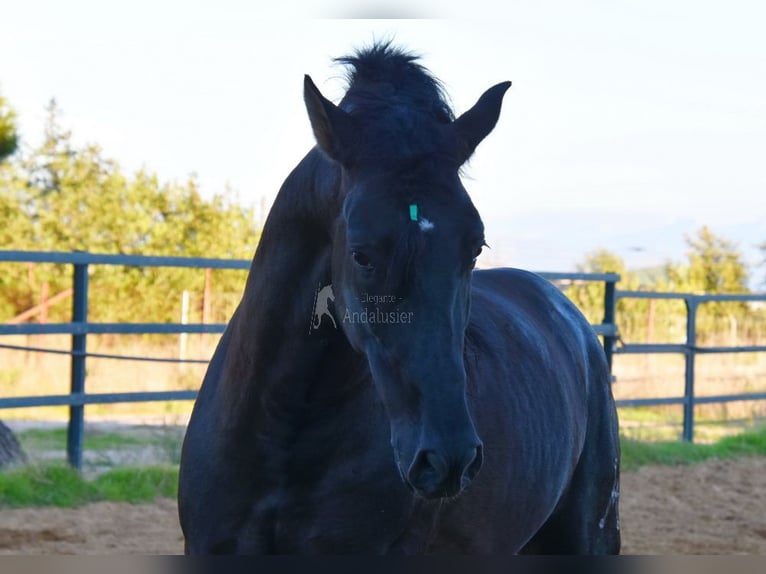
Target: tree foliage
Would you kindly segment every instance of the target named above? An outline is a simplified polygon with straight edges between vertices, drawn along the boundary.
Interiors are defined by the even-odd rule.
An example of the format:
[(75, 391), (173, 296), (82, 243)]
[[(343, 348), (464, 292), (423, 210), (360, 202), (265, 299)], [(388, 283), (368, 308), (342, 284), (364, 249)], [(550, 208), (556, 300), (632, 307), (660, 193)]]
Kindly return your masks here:
[(691, 288), (697, 292), (708, 293), (727, 293), (732, 294), (748, 292), (747, 285), (748, 273), (741, 254), (733, 243), (723, 238), (717, 236), (706, 226), (700, 229), (696, 236), (687, 238), (689, 249), (688, 256), (689, 260), (688, 277)]
[(18, 138), (16, 124), (16, 118), (15, 113), (8, 104), (3, 96), (0, 93), (0, 163), (7, 157), (14, 153), (18, 144)]
[[(252, 256), (259, 234), (252, 209), (241, 206), (229, 188), (209, 198), (203, 197), (193, 176), (183, 183), (160, 182), (156, 175), (143, 170), (129, 176), (96, 145), (75, 146), (70, 132), (60, 126), (60, 113), (54, 101), (49, 106), (43, 142), (29, 153), (17, 154), (0, 166), (0, 240), (3, 249), (66, 251), (79, 250), (102, 253), (196, 256), (244, 259)], [(178, 321), (182, 291), (188, 290), (195, 294), (198, 320), (205, 279), (204, 270), (94, 266), (90, 279), (90, 319), (96, 321)], [(45, 283), (51, 295), (71, 287), (71, 266), (4, 264), (0, 270), (0, 313), (7, 319), (38, 303)], [(211, 273), (216, 299), (211, 320), (225, 321), (245, 281), (242, 272), (218, 270)], [(59, 305), (51, 310), (51, 317), (63, 320), (68, 317), (69, 305)]]
[[(739, 294), (750, 292), (747, 286), (748, 270), (736, 245), (724, 238), (715, 235), (706, 225), (700, 229), (695, 236), (686, 238), (689, 246), (687, 276), (691, 292), (698, 293)], [(707, 336), (712, 333), (729, 330), (733, 338), (741, 327), (746, 325), (749, 318), (749, 305), (744, 302), (710, 302), (702, 305), (698, 312), (698, 330)]]
[[(156, 174), (142, 170), (129, 176), (96, 145), (75, 146), (71, 132), (62, 127), (60, 111), (53, 100), (48, 107), (42, 143), (34, 149), (17, 152), (15, 114), (0, 95), (0, 249), (67, 251), (80, 250), (102, 253), (196, 256), (250, 259), (259, 236), (252, 208), (242, 207), (229, 188), (208, 198), (202, 195), (194, 176), (181, 183), (160, 181)], [(190, 321), (202, 320), (202, 294), (205, 287), (204, 270), (94, 266), (90, 280), (90, 319), (94, 321), (178, 321), (182, 291), (191, 291), (193, 303)], [(687, 240), (688, 249), (686, 262), (669, 262), (651, 275), (627, 269), (621, 257), (603, 248), (587, 255), (577, 269), (584, 272), (621, 274), (619, 289), (709, 293), (747, 293), (748, 269), (735, 245), (705, 226)], [(0, 317), (7, 319), (39, 303), (45, 293), (53, 295), (71, 287), (71, 266), (6, 264), (0, 265)], [(680, 302), (641, 299), (619, 299), (616, 319), (626, 341), (678, 340), (685, 332), (685, 313)], [(704, 340), (705, 333), (749, 329), (763, 318), (745, 303), (707, 303), (699, 309), (698, 326)], [(206, 319), (224, 322), (233, 310), (245, 281), (243, 272), (218, 270), (210, 272), (214, 301)], [(604, 287), (602, 283), (574, 283), (565, 290), (592, 323), (603, 319)], [(60, 304), (50, 309), (50, 320), (68, 320), (70, 305)], [(761, 247), (766, 256), (766, 241)]]
[[(704, 294), (736, 294), (747, 293), (748, 270), (740, 252), (732, 242), (716, 234), (706, 225), (686, 240), (688, 247), (686, 262), (669, 262), (652, 273), (640, 273), (626, 268), (620, 256), (603, 249), (587, 254), (577, 270), (593, 273), (616, 272), (622, 276), (617, 289)], [(684, 338), (686, 331), (686, 311), (681, 301), (627, 298), (618, 300), (616, 312), (622, 338), (627, 341), (638, 342), (678, 341)], [(762, 339), (766, 326), (766, 317), (746, 302), (709, 302), (701, 305), (697, 312), (697, 333), (699, 342), (714, 342), (721, 338), (726, 345), (741, 337), (751, 340)], [(604, 283), (583, 283), (574, 285), (567, 290), (567, 294), (580, 308), (591, 322), (599, 322), (603, 319), (604, 297)]]
[[(602, 282), (587, 282), (573, 285), (566, 291), (570, 298), (583, 312), (591, 323), (599, 322), (603, 319), (605, 287)], [(577, 265), (577, 271), (587, 273), (618, 273), (621, 277), (620, 287), (625, 289), (629, 278), (623, 260), (615, 254), (605, 249), (599, 249), (586, 255), (583, 261)]]
[[(578, 271), (588, 273), (616, 273), (620, 275), (620, 280), (617, 286), (619, 290), (638, 290), (641, 286), (641, 282), (636, 274), (628, 270), (622, 258), (606, 249), (599, 249), (586, 255), (583, 261), (577, 267)], [(587, 282), (576, 284), (566, 291), (568, 295), (584, 313), (591, 323), (597, 323), (603, 320), (604, 310), (605, 285), (601, 282)], [(638, 324), (646, 314), (649, 304), (646, 300), (636, 299), (618, 299), (616, 306), (616, 319), (622, 332), (632, 334), (636, 333), (638, 329)]]

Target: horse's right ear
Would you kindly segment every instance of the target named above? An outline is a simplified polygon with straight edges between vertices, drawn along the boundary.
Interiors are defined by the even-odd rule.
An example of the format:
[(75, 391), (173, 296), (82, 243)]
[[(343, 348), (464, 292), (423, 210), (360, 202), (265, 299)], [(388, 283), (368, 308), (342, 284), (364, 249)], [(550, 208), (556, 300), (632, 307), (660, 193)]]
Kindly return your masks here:
[(478, 145), (492, 130), (498, 121), (504, 94), (511, 85), (511, 81), (506, 81), (489, 88), (472, 108), (464, 113), (453, 122), (452, 127), (456, 139), (457, 147), (456, 153), (457, 164), (461, 165), (470, 158)]
[(304, 76), (304, 99), (313, 132), (319, 148), (331, 159), (347, 166), (351, 160), (351, 152), (354, 148), (355, 133), (356, 131), (353, 118), (324, 97), (313, 82), (309, 75)]

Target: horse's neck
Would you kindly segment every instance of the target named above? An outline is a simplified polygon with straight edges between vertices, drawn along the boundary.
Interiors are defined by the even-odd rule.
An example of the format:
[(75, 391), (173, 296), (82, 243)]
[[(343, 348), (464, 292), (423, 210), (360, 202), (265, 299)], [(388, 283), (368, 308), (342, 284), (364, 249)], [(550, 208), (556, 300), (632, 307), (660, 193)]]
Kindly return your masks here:
[(331, 226), (338, 208), (336, 171), (313, 151), (304, 159), (283, 184), (264, 228), (248, 279), (243, 299), (233, 322), (223, 381), (230, 409), (242, 415), (234, 419), (253, 421), (257, 426), (270, 424), (277, 419), (282, 424), (310, 405), (309, 396), (314, 401), (322, 397), (313, 386), (319, 372), (333, 370), (333, 358), (337, 357), (338, 368), (348, 361), (346, 354), (353, 353), (340, 329), (333, 329), (329, 320), (317, 330), (312, 327), (317, 289), (330, 284)]

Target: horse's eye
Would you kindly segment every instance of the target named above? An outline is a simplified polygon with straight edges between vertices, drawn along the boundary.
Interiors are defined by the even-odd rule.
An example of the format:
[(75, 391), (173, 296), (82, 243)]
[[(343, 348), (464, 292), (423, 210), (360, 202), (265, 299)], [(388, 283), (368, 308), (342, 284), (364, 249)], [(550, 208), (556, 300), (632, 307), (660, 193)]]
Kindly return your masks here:
[(359, 251), (352, 251), (352, 257), (355, 263), (359, 266), (366, 269), (372, 269), (372, 264), (370, 258), (363, 253)]

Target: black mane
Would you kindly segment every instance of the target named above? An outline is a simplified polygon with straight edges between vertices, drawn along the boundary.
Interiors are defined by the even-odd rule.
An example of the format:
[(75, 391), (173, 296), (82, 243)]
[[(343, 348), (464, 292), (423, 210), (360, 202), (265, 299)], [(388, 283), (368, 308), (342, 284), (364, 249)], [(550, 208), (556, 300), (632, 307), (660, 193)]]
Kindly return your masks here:
[(374, 112), (384, 107), (405, 106), (415, 109), (430, 116), (440, 123), (448, 123), (455, 118), (442, 84), (428, 70), (418, 63), (419, 56), (392, 45), (390, 41), (374, 43), (372, 46), (359, 49), (352, 55), (336, 58), (335, 61), (347, 67), (348, 90), (340, 106), (353, 113)]

